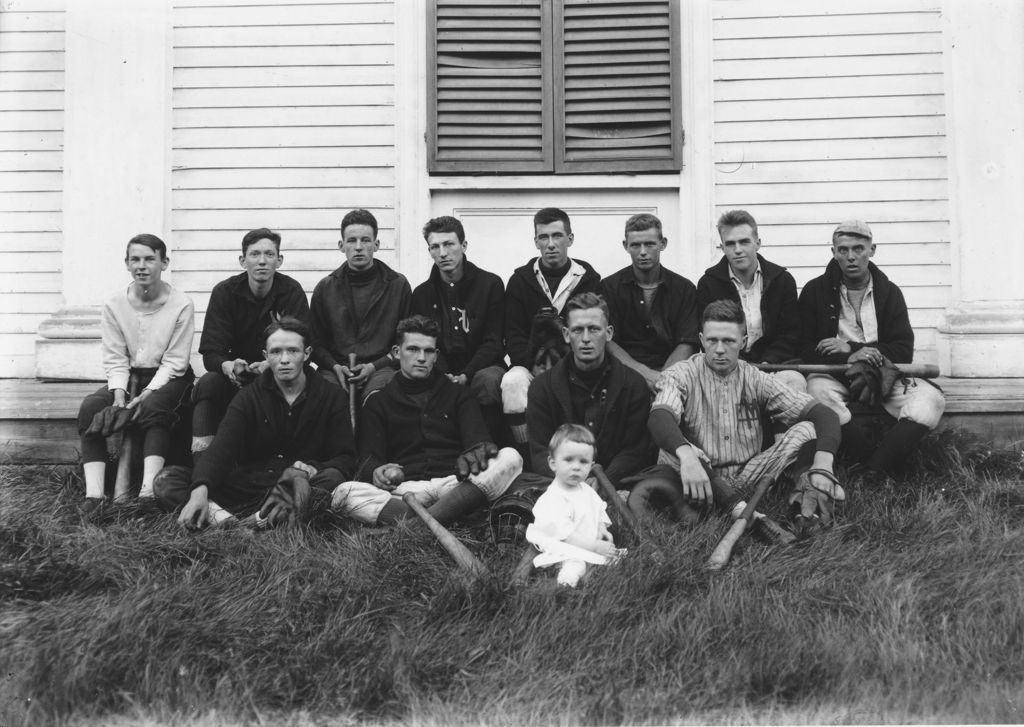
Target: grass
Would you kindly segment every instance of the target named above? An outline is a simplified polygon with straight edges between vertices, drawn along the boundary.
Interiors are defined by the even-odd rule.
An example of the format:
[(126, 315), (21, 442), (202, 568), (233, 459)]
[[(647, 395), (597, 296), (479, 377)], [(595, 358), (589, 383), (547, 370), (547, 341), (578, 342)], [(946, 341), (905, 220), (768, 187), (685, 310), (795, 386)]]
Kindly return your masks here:
[(326, 513), (303, 532), (212, 531), (193, 536), (179, 531), (170, 518), (142, 517), (126, 506), (99, 524), (83, 524), (74, 511), (83, 491), (78, 477), (65, 471), (7, 467), (0, 478), (0, 724), (349, 725), (586, 724), (1024, 722), (1024, 462), (1020, 452), (995, 452), (947, 433), (930, 438), (903, 478), (871, 492), (853, 488), (838, 526), (815, 540), (785, 549), (768, 549), (747, 537), (724, 572), (710, 575), (701, 566), (726, 524), (713, 518), (690, 530), (650, 522), (648, 539), (615, 568), (599, 569), (580, 590), (556, 589), (551, 574), (537, 574), (525, 589), (505, 586), (519, 552), (500, 551), (472, 531), (458, 533), (498, 576), (466, 588), (454, 576), (451, 561), (428, 532), (402, 527), (384, 533), (360, 530)]

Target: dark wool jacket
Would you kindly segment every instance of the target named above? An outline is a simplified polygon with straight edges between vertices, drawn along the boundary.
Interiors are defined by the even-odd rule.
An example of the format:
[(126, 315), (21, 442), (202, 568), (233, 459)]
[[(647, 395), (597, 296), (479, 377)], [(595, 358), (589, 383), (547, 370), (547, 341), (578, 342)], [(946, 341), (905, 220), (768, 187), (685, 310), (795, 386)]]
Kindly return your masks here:
[(273, 471), (282, 471), (299, 460), (319, 469), (337, 468), (347, 480), (355, 471), (355, 452), (348, 407), (341, 388), (329, 383), (307, 366), (305, 370), (307, 388), (290, 408), (268, 368), (252, 384), (241, 389), (233, 398), (210, 446), (201, 456), (193, 473), (192, 488), (206, 484), (211, 499), (217, 501), (217, 490), (235, 467)]
[[(516, 269), (510, 279), (506, 289), (505, 312), (505, 334), (506, 346), (512, 366), (524, 366), (531, 369), (533, 362), (529, 360), (529, 338), (534, 315), (542, 308), (552, 304), (536, 279), (533, 268), (536, 258), (532, 258), (528, 263)], [(582, 292), (591, 292), (600, 293), (600, 276), (589, 263), (572, 257), (572, 261), (581, 265), (585, 270), (570, 298)], [(559, 314), (564, 316), (564, 304)]]
[[(763, 289), (760, 307), (762, 316), (763, 334), (749, 350), (741, 352), (741, 358), (752, 363), (779, 363), (796, 358), (800, 335), (799, 313), (795, 279), (784, 267), (767, 261), (758, 253), (758, 259), (762, 275)], [(740, 303), (740, 295), (730, 278), (730, 272), (727, 259), (723, 256), (719, 263), (707, 269), (698, 282), (697, 288), (698, 306), (700, 317), (708, 304), (717, 300), (726, 299)]]
[(309, 323), (309, 307), (303, 287), (291, 277), (275, 272), (270, 292), (262, 299), (255, 298), (248, 284), (248, 274), (244, 272), (220, 282), (213, 288), (205, 318), (199, 348), (206, 370), (220, 373), (225, 361), (240, 358), (250, 363), (263, 360), (263, 331), (275, 318), (290, 316)]
[[(820, 340), (837, 335), (841, 313), (840, 288), (843, 279), (839, 264), (833, 259), (826, 268), (825, 274), (810, 281), (802, 290), (799, 299), (801, 334), (800, 358), (807, 363), (845, 364), (850, 354), (839, 353), (821, 357), (814, 349)], [(914, 355), (914, 333), (909, 320), (908, 310), (901, 290), (873, 263), (869, 263), (869, 271), (872, 278), (874, 303), (878, 326), (878, 341), (865, 343), (851, 342), (851, 353), (865, 346), (874, 346), (893, 363), (911, 363)]]
[(375, 260), (373, 265), (380, 270), (367, 314), (359, 321), (355, 321), (350, 307), (352, 298), (350, 286), (344, 273), (348, 266), (347, 262), (324, 278), (315, 287), (311, 300), (312, 361), (320, 368), (330, 369), (337, 364), (348, 365), (349, 353), (357, 354), (357, 363), (373, 363), (378, 369), (390, 363), (389, 354), (394, 341), (397, 322), (408, 316), (411, 304), (411, 289), (405, 277), (379, 260)]
[(375, 468), (388, 463), (402, 464), (406, 480), (418, 480), (448, 476), (455, 473), (456, 460), (463, 451), (475, 445), (489, 440), (489, 434), (478, 404), (468, 388), (454, 383), (436, 372), (432, 374), (433, 382), (426, 405), (422, 407), (402, 389), (399, 379), (403, 375), (400, 371), (385, 387), (366, 401), (360, 415), (359, 438), (360, 462), (359, 477), (366, 481)]
[[(633, 475), (654, 462), (656, 453), (646, 427), (651, 401), (649, 389), (643, 377), (611, 356), (605, 355), (606, 367), (604, 378), (592, 402), (596, 407), (591, 428), (596, 438), (596, 462), (603, 466), (610, 480), (617, 485), (622, 478)], [(571, 353), (549, 370), (536, 377), (529, 388), (526, 416), (532, 470), (537, 474), (554, 476), (547, 462), (549, 440), (562, 423), (577, 423), (591, 425), (591, 421), (578, 421), (573, 415), (572, 395), (573, 379), (577, 380)]]
[(662, 266), (662, 276), (648, 315), (645, 309), (643, 291), (636, 282), (632, 264), (602, 280), (601, 289), (610, 310), (612, 324), (615, 330), (614, 341), (640, 363), (660, 371), (670, 355), (679, 344), (689, 344), (696, 350), (699, 346), (699, 324), (696, 289), (690, 280)]
[[(503, 331), (504, 327), (504, 287), (500, 278), (464, 259), (462, 279), (451, 286), (443, 281), (437, 266), (433, 267), (427, 281), (419, 285), (412, 293), (412, 313), (424, 315), (438, 322), (441, 331), (437, 369), (443, 373), (465, 374), (470, 381), (477, 371), (490, 366), (504, 365)], [(468, 322), (468, 330), (464, 330), (459, 310), (447, 310), (445, 289), (450, 287), (459, 300)]]

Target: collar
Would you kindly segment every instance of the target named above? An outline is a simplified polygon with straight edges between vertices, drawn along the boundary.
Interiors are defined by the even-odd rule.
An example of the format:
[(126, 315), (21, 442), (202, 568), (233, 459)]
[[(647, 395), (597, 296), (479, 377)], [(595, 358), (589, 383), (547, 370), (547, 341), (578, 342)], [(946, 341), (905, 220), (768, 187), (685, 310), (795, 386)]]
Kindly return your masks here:
[[(749, 289), (746, 285), (745, 287), (740, 279), (735, 276), (731, 267), (727, 267), (729, 277), (730, 281), (737, 285), (737, 287), (745, 290)], [(758, 279), (763, 277), (761, 269), (760, 260), (759, 259), (752, 281), (751, 287), (758, 282)]]

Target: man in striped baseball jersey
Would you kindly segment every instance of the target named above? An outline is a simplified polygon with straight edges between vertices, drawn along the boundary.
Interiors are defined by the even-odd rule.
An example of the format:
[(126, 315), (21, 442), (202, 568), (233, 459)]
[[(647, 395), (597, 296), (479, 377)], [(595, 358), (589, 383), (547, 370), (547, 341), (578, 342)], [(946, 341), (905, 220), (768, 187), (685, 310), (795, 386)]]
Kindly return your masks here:
[[(746, 338), (744, 311), (733, 301), (721, 300), (711, 303), (704, 309), (700, 339), (705, 352), (670, 367), (660, 377), (647, 426), (660, 450), (659, 465), (647, 471), (647, 479), (637, 485), (630, 496), (632, 509), (642, 510), (659, 477), (658, 488), (672, 487), (688, 507), (714, 503), (738, 516), (742, 509), (741, 500), (751, 494), (754, 486), (763, 476), (776, 480), (789, 469), (796, 482), (790, 498), (802, 526), (819, 517), (825, 527), (832, 521), (833, 503), (846, 497), (831, 471), (840, 439), (839, 421), (835, 413), (806, 394), (793, 390), (739, 358)], [(762, 452), (765, 417), (789, 428), (774, 445)]]

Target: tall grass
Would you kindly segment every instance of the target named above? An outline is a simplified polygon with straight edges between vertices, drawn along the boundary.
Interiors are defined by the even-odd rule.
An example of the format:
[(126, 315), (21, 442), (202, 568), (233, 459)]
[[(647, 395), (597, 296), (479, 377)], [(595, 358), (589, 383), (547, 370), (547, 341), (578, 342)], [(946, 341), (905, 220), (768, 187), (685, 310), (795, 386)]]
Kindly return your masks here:
[(775, 550), (745, 538), (725, 572), (710, 575), (701, 566), (726, 524), (713, 518), (688, 531), (660, 522), (648, 523), (649, 538), (617, 566), (598, 570), (580, 590), (557, 589), (550, 574), (536, 574), (525, 589), (505, 587), (519, 552), (495, 549), (478, 532), (458, 532), (497, 575), (466, 589), (454, 576), (451, 561), (427, 532), (405, 526), (389, 531), (360, 530), (326, 513), (304, 532), (211, 531), (189, 536), (169, 519), (122, 508), (98, 524), (83, 524), (74, 511), (82, 486), (75, 475), (13, 467), (0, 475), (0, 725), (56, 723), (305, 724), (399, 723), (425, 725), (546, 724), (1024, 722), (1024, 463), (1019, 452), (994, 452), (949, 435), (929, 439), (905, 477), (871, 492), (853, 488), (838, 526), (810, 542)]

